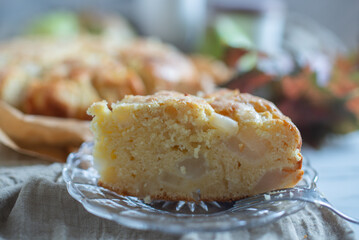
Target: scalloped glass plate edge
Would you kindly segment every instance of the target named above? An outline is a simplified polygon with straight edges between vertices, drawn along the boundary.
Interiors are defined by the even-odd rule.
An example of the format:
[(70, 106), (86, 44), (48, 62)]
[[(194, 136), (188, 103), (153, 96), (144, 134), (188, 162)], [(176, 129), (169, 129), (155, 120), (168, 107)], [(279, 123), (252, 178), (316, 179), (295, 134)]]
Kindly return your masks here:
[[(281, 218), (297, 212), (302, 209), (308, 203), (294, 200), (270, 202), (264, 201), (254, 206), (245, 199), (230, 203), (204, 202), (193, 203), (191, 202), (185, 202), (153, 201), (148, 204), (137, 198), (123, 196), (101, 187), (97, 186), (98, 174), (96, 170), (92, 167), (92, 151), (93, 143), (89, 142), (84, 142), (78, 151), (70, 154), (64, 167), (62, 173), (65, 182), (69, 193), (73, 198), (83, 205), (86, 210), (96, 216), (114, 221), (127, 227), (145, 230), (156, 230), (171, 233), (180, 233), (194, 231), (203, 231), (214, 232), (257, 227), (274, 222)], [(278, 198), (278, 192), (282, 193), (283, 197), (293, 194), (296, 191), (300, 191), (304, 188), (309, 189), (314, 189), (317, 181), (317, 173), (311, 166), (308, 160), (304, 157), (303, 164), (304, 173), (302, 181), (294, 188), (275, 191), (258, 195), (266, 199), (275, 193)]]

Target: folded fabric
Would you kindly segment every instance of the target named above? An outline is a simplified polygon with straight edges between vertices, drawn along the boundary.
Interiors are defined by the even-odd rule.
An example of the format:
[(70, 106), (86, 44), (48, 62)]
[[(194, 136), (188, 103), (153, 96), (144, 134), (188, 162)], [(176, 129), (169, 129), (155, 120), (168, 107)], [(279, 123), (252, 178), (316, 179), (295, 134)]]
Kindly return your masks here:
[(354, 233), (346, 222), (336, 216), (326, 209), (309, 204), (302, 210), (295, 214), (285, 217), (274, 223), (261, 227), (256, 228), (215, 233), (185, 233), (181, 236), (152, 231), (144, 231), (131, 229), (105, 219), (100, 218), (89, 213), (76, 201), (69, 195), (61, 178), (62, 164), (57, 163), (50, 165), (41, 165), (0, 167), (0, 239), (180, 239), (184, 240), (211, 239), (327, 239), (354, 239)]

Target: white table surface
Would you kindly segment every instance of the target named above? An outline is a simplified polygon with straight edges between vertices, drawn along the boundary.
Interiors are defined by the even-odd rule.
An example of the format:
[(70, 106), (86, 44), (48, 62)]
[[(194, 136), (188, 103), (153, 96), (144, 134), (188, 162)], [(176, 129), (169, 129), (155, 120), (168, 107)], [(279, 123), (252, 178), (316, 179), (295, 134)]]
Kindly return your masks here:
[[(318, 172), (319, 177), (318, 186), (320, 190), (335, 207), (351, 216), (359, 217), (359, 131), (345, 135), (329, 138), (320, 149), (316, 150), (308, 147), (303, 147), (303, 153), (310, 161), (312, 165)], [(351, 227), (354, 229), (357, 239), (359, 239), (359, 225), (351, 224)]]

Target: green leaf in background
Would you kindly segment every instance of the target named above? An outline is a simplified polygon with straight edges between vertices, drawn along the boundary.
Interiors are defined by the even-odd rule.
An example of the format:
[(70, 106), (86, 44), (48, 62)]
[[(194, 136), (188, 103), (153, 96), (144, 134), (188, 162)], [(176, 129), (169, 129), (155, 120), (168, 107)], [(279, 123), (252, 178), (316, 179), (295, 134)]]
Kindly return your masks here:
[(226, 47), (224, 43), (222, 42), (221, 41), (218, 35), (215, 30), (216, 29), (210, 28), (207, 31), (205, 38), (200, 47), (200, 52), (207, 55), (211, 56), (218, 59), (221, 59), (223, 55), (224, 51), (224, 50)]
[(258, 53), (253, 51), (251, 51), (249, 52), (240, 58), (237, 64), (237, 69), (239, 73), (248, 72), (256, 68), (258, 61)]
[(236, 48), (251, 49), (254, 47), (253, 40), (251, 34), (246, 31), (246, 27), (252, 20), (251, 18), (244, 16), (236, 16), (223, 15), (216, 18), (214, 22), (207, 31), (206, 35), (204, 39), (200, 45), (200, 52), (204, 54), (209, 55), (218, 59), (221, 59), (228, 47)]
[(43, 16), (32, 23), (29, 27), (26, 32), (30, 35), (52, 36), (53, 37), (69, 37), (77, 35), (81, 30), (80, 22), (76, 14), (74, 13), (63, 11), (58, 11)]
[(241, 26), (240, 22), (236, 21), (236, 18), (228, 16), (220, 16), (216, 21), (214, 25), (214, 27), (219, 36), (220, 39), (227, 45), (234, 48), (244, 48), (249, 49), (253, 47), (253, 44), (248, 35), (246, 34)]

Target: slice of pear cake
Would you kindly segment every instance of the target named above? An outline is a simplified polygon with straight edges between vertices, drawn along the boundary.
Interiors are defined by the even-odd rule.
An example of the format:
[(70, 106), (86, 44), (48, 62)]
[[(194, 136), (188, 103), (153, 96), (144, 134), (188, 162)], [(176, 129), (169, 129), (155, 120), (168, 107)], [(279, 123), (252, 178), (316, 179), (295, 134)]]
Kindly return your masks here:
[(95, 143), (93, 152), (95, 165), (100, 175), (99, 185), (124, 195), (163, 200), (177, 200), (230, 201), (272, 190), (294, 186), (302, 177), (302, 156), (300, 152), (302, 140), (299, 132), (295, 125), (270, 102), (261, 98), (229, 90), (222, 90), (200, 97), (174, 92), (163, 91), (149, 96), (128, 96), (109, 107), (105, 101), (94, 103), (87, 112), (94, 117), (90, 125), (95, 137)]

